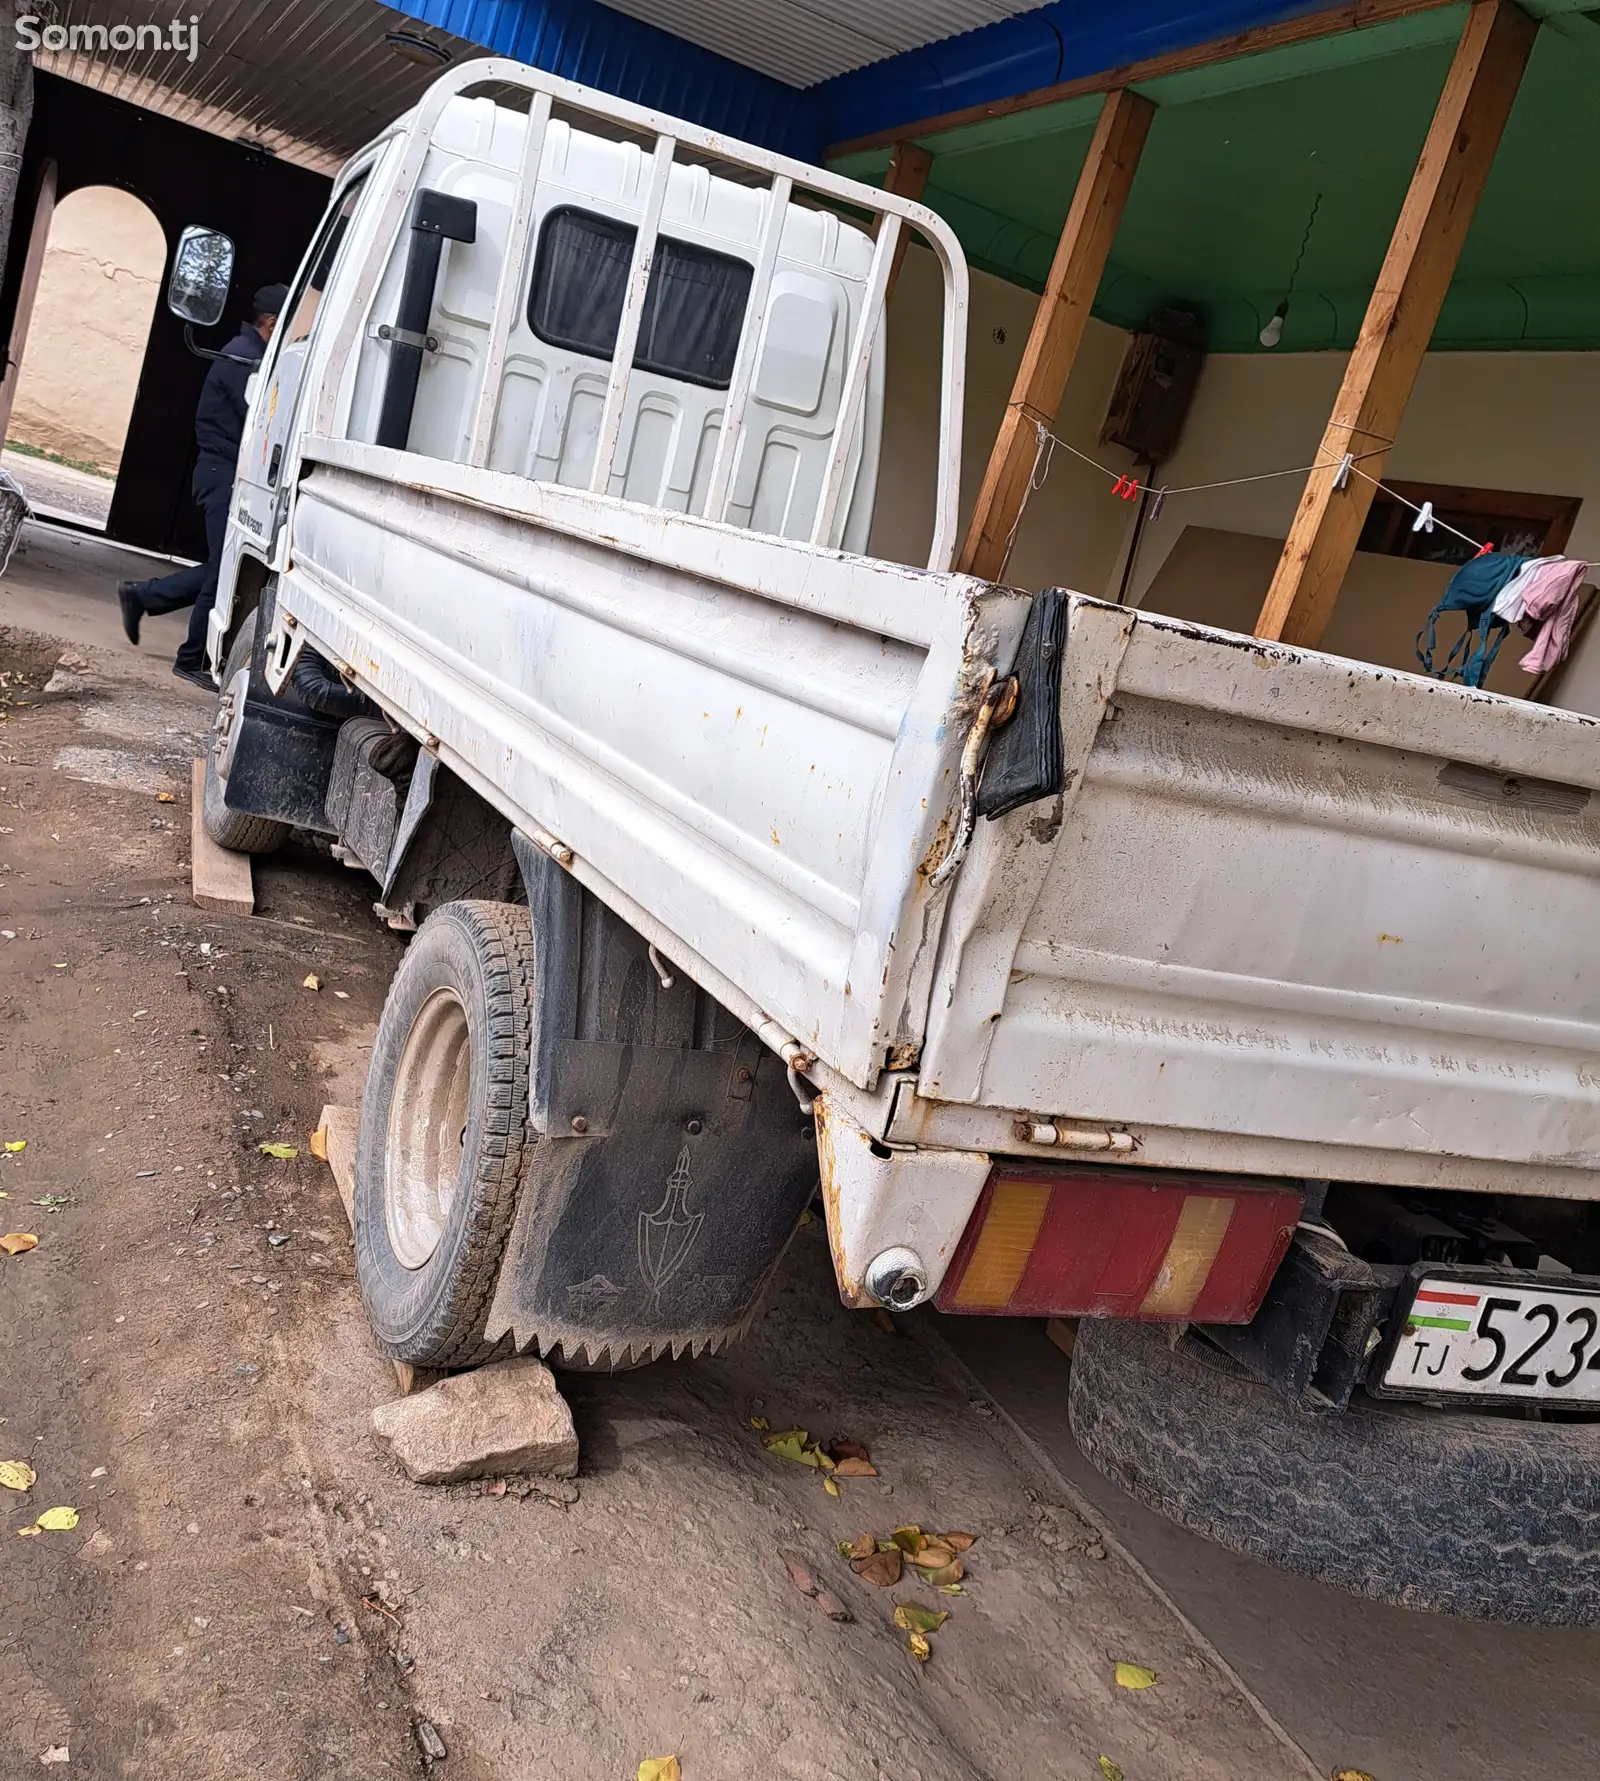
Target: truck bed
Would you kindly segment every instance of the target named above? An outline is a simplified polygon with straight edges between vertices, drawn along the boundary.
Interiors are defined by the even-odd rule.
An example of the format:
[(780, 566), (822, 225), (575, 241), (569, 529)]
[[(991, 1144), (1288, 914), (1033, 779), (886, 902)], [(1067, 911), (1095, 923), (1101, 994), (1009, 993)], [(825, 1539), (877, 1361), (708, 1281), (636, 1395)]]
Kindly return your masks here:
[(1585, 948), (1600, 870), (1600, 725), (1577, 715), (1074, 597), (1061, 701), (1067, 791), (978, 828), (951, 892), (928, 883), (948, 840), (961, 750), (988, 669), (1008, 669), (1029, 597), (961, 576), (910, 570), (569, 490), (345, 442), (312, 442), (280, 605), (513, 820), (574, 850), (573, 872), (744, 1019), (787, 1034), (861, 1092), (895, 1071), (891, 1140), (969, 1150), (1027, 1152), (1024, 1115), (1126, 1137), (1114, 1154), (1142, 1163), (1583, 1197), (1600, 1154), (1600, 975)]

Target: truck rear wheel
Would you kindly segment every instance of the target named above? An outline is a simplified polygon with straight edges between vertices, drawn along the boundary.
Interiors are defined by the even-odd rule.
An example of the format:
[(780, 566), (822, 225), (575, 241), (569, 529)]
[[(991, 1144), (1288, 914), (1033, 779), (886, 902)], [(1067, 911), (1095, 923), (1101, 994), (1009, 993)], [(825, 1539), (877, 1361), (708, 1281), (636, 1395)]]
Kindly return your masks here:
[(1155, 1510), (1224, 1546), (1362, 1595), (1404, 1606), (1483, 1620), (1572, 1624), (1600, 1622), (1600, 1421), (1527, 1421), (1370, 1399), (1359, 1390), (1344, 1415), (1319, 1417), (1298, 1410), (1199, 1339), (1186, 1336), (1173, 1347), (1170, 1330), (1150, 1324), (1085, 1320), (1079, 1331), (1071, 1372), (1070, 1420), (1079, 1447), (1098, 1470)]
[(396, 1359), (419, 1365), (464, 1368), (489, 1357), (484, 1329), (512, 1219), (525, 1155), (537, 1138), (529, 1123), (533, 940), (528, 910), (517, 905), (457, 900), (434, 911), (415, 935), (390, 988), (378, 1030), (363, 1101), (356, 1162), (354, 1220), (357, 1273), (369, 1320), (382, 1347)]
[(231, 851), (253, 854), (267, 854), (282, 846), (291, 833), (291, 824), (229, 808), (225, 801), (228, 765), (232, 757), (228, 741), (243, 714), (258, 616), (253, 612), (244, 622), (229, 649), (214, 724), (213, 746), (207, 752), (201, 817), (207, 834), (220, 846)]

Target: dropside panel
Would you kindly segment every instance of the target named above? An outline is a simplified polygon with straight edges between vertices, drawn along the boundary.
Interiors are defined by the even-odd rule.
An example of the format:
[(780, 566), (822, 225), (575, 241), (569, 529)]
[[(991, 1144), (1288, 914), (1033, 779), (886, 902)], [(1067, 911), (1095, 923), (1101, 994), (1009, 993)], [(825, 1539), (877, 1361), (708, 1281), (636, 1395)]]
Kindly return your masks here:
[(1339, 1149), (1389, 1155), (1388, 1179), (1437, 1179), (1434, 1158), (1460, 1158), (1455, 1186), (1489, 1186), (1506, 1164), (1589, 1170), (1600, 1163), (1600, 965), (1589, 939), (1600, 904), (1600, 727), (1586, 717), (1078, 600), (1072, 611), (1063, 700), (1069, 788), (1059, 812), (1021, 811), (980, 829), (950, 916), (918, 1091), (923, 1097), (1125, 1128), (1140, 1142), (1172, 1129), (1240, 1140), (1230, 1152), (1208, 1148), (1209, 1166), (1251, 1168), (1251, 1144), (1263, 1140), (1322, 1145), (1336, 1175)]
[[(956, 787), (961, 746), (989, 668), (1009, 665), (1027, 598), (972, 581), (869, 563), (479, 471), (455, 470), (463, 495), (388, 481), (355, 466), (421, 467), (400, 454), (346, 445), (305, 479), (297, 497), (294, 565), (282, 581), (281, 606), (371, 694), (437, 743), (442, 758), (523, 828), (542, 827), (577, 852), (577, 875), (691, 971), (697, 957), (852, 1082), (870, 1084), (890, 1047), (920, 1043), (943, 900), (926, 886)], [(495, 494), (565, 517), (573, 532), (483, 504)]]

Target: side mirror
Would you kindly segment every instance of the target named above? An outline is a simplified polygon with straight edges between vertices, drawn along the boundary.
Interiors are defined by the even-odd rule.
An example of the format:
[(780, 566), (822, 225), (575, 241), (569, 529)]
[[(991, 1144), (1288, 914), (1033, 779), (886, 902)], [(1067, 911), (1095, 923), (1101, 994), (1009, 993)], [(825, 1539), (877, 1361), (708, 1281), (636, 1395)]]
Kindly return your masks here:
[(166, 299), (168, 310), (191, 325), (212, 327), (223, 317), (233, 276), (235, 253), (234, 241), (221, 232), (192, 224), (183, 230), (173, 264)]

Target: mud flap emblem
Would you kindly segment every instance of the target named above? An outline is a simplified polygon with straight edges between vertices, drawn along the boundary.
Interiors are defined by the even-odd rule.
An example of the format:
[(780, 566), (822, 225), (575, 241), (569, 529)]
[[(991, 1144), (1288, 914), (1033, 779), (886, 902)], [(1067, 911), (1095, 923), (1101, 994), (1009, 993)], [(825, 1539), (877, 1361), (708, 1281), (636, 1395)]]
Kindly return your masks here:
[(641, 1273), (655, 1298), (687, 1260), (703, 1220), (703, 1214), (689, 1211), (687, 1198), (691, 1183), (689, 1148), (684, 1146), (666, 1185), (666, 1195), (660, 1207), (653, 1213), (640, 1212), (638, 1224), (638, 1254)]

